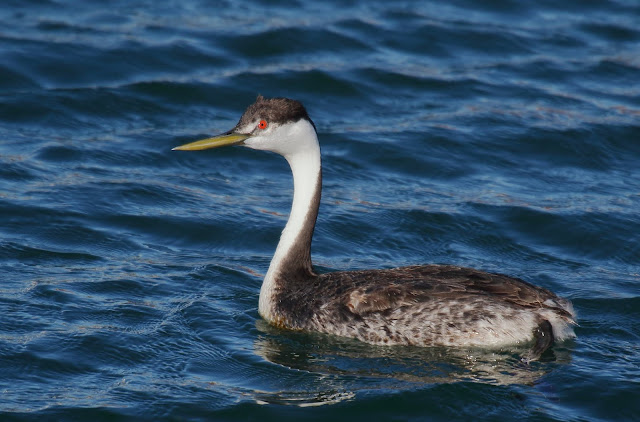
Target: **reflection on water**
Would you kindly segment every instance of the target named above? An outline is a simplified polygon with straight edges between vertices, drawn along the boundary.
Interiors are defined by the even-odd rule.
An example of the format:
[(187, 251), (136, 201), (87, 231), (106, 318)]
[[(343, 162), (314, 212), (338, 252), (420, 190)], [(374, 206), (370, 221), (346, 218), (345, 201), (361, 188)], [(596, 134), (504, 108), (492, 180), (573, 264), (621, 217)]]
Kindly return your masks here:
[(316, 333), (303, 333), (284, 330), (271, 326), (263, 320), (258, 320), (256, 325), (261, 334), (253, 345), (255, 353), (269, 362), (291, 369), (320, 375), (321, 383), (314, 383), (314, 387), (305, 386), (298, 392), (285, 391), (256, 393), (255, 399), (259, 402), (305, 406), (331, 404), (353, 398), (359, 390), (383, 389), (398, 390), (420, 388), (430, 384), (465, 382), (476, 382), (497, 385), (534, 385), (557, 366), (569, 363), (571, 358), (568, 343), (557, 345), (545, 353), (539, 361), (523, 363), (521, 357), (529, 350), (525, 347), (495, 350), (442, 348), (422, 348), (406, 346), (374, 346), (350, 339)]

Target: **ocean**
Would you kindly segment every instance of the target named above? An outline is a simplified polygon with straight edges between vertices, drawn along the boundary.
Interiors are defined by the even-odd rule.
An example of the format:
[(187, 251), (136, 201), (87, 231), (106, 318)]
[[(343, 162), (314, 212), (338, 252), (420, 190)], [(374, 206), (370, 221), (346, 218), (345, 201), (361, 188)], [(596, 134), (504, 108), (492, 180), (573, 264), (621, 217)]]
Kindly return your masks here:
[[(287, 1), (7, 0), (0, 10), (0, 421), (286, 420), (511, 421), (640, 421), (640, 3), (635, 0), (545, 1)], [(258, 95), (296, 98), (304, 103), (317, 128), (323, 155), (323, 195), (312, 250), (317, 272), (435, 263), (461, 265), (518, 277), (571, 299), (579, 317), (575, 340), (556, 344), (538, 361), (522, 364), (517, 351), (373, 346), (337, 337), (283, 330), (267, 325), (257, 313), (259, 289), (289, 212), (293, 188), (289, 169), (283, 157), (239, 147), (199, 152), (170, 151), (178, 145), (229, 130)]]

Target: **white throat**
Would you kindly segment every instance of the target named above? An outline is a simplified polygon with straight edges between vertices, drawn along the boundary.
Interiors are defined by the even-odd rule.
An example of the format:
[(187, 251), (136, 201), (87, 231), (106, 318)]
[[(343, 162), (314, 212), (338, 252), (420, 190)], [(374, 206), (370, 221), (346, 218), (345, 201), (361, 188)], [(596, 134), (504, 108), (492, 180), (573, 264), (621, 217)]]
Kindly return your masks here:
[(315, 130), (309, 122), (305, 120), (290, 126), (284, 135), (283, 144), (287, 145), (286, 150), (280, 149), (276, 151), (284, 156), (290, 165), (293, 176), (294, 190), (292, 206), (288, 221), (283, 231), (261, 288), (259, 303), (259, 312), (265, 320), (277, 323), (278, 317), (275, 313), (275, 296), (278, 292), (281, 279), (290, 277), (289, 272), (293, 269), (297, 270), (304, 267), (311, 271), (310, 250), (310, 245), (319, 205), (321, 185), (321, 158), (320, 149)]

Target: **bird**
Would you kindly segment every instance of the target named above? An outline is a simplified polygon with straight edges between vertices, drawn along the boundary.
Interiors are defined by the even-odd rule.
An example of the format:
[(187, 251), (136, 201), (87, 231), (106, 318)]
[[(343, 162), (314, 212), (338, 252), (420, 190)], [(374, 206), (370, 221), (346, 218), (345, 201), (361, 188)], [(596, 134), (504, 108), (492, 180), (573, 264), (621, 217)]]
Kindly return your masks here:
[(513, 346), (526, 346), (529, 360), (536, 359), (555, 342), (575, 337), (576, 316), (571, 302), (549, 291), (518, 278), (452, 265), (439, 264), (415, 265), (389, 269), (340, 271), (317, 273), (312, 266), (311, 244), (319, 209), (322, 186), (321, 152), (316, 127), (302, 103), (288, 98), (266, 98), (259, 95), (254, 103), (248, 106), (234, 128), (220, 135), (178, 146), (172, 150), (191, 151), (235, 145), (277, 153), (285, 158), (292, 172), (294, 189), (291, 210), (260, 289), (258, 308), (259, 315), (272, 325), (290, 330), (309, 331), (354, 338), (366, 343), (383, 346), (404, 345), (425, 347), (486, 348), (497, 349)]

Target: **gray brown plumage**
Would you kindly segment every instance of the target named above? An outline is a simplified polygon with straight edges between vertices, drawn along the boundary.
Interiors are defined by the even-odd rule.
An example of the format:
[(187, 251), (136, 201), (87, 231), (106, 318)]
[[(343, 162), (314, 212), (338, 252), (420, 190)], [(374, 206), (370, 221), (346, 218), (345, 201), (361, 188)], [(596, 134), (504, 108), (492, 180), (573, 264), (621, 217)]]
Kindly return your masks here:
[[(311, 330), (357, 338), (366, 342), (383, 345), (403, 344), (421, 346), (503, 346), (511, 344), (523, 344), (533, 341), (535, 347), (542, 345), (536, 354), (542, 353), (553, 341), (550, 320), (573, 324), (573, 317), (570, 303), (547, 290), (508, 276), (448, 265), (428, 265), (392, 269), (326, 273), (321, 275), (309, 274), (301, 278), (282, 276), (282, 287), (276, 297), (279, 325), (300, 330)], [(529, 326), (526, 332), (510, 324), (523, 321)], [(565, 338), (570, 334), (559, 330), (554, 337)]]

